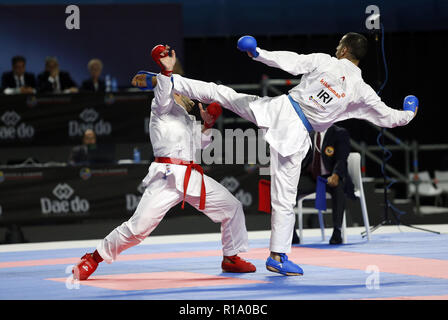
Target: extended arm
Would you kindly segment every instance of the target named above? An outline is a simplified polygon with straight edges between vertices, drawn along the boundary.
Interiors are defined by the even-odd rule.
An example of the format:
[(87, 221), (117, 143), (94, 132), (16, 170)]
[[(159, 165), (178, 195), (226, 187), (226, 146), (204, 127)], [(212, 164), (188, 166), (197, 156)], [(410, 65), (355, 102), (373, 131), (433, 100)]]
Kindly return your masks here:
[(255, 38), (248, 36), (243, 36), (238, 41), (237, 46), (239, 50), (247, 52), (249, 56), (253, 58), (254, 60), (262, 62), (269, 66), (281, 69), (293, 75), (305, 74), (313, 71), (320, 65), (332, 58), (328, 55), (319, 53), (304, 55), (306, 54), (298, 54), (294, 52), (286, 51), (270, 51), (264, 50), (258, 47)]
[[(174, 101), (172, 87), (171, 77), (172, 69), (176, 60), (175, 50), (172, 50), (172, 56), (169, 56), (169, 47), (167, 46), (157, 45), (159, 46), (154, 47), (151, 54), (153, 58), (162, 68), (162, 73), (157, 75), (153, 73), (145, 71), (139, 71), (132, 80), (132, 85), (144, 90), (154, 90), (154, 98), (152, 104), (152, 110), (161, 114), (169, 112)], [(164, 62), (172, 68), (170, 69), (166, 69), (161, 60), (164, 57)]]
[(330, 59), (328, 55), (319, 53), (309, 54), (298, 54), (294, 52), (286, 51), (269, 51), (257, 48), (259, 55), (253, 60), (259, 61), (269, 66), (278, 68), (291, 74), (295, 76), (311, 72), (316, 69), (319, 65), (324, 63)]
[(361, 98), (360, 102), (349, 106), (349, 110), (350, 117), (366, 120), (381, 127), (390, 128), (407, 125), (415, 116), (418, 103), (418, 101), (413, 101), (415, 108), (406, 107), (409, 101), (408, 97), (405, 98), (404, 103), (404, 110), (399, 110), (388, 107), (373, 90), (370, 86), (366, 85), (359, 90), (361, 90), (360, 94)]
[(157, 74), (157, 85), (154, 89), (154, 97), (152, 105), (152, 110), (160, 114), (168, 113), (170, 111), (174, 101), (172, 94), (172, 85), (170, 77), (165, 76), (161, 74)]

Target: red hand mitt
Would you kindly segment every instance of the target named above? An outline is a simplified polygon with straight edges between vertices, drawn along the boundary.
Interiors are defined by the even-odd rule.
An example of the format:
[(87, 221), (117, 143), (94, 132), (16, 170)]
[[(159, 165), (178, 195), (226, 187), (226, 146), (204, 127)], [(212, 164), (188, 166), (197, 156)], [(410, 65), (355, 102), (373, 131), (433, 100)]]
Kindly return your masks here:
[(165, 49), (166, 51), (166, 46), (164, 45), (157, 45), (152, 49), (151, 54), (151, 55), (154, 61), (158, 64), (162, 71), (162, 74), (165, 74), (166, 72), (165, 68), (160, 61), (160, 58), (167, 56), (167, 53), (164, 53)]
[(207, 108), (207, 113), (209, 113), (213, 118), (213, 119), (212, 123), (206, 123), (204, 124), (206, 128), (211, 128), (222, 113), (222, 108), (220, 104), (216, 102), (212, 102)]

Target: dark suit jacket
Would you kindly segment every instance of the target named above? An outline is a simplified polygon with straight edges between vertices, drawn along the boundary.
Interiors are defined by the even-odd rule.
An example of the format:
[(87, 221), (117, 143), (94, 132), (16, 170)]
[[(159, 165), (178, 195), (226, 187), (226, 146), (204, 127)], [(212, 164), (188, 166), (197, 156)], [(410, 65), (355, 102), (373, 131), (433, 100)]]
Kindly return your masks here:
[[(2, 76), (2, 89), (9, 88), (16, 88), (16, 82), (14, 77), (14, 73), (11, 71), (9, 72), (4, 72)], [(36, 88), (36, 82), (34, 74), (26, 72), (24, 75), (24, 78), (25, 86)]]
[[(344, 190), (347, 195), (353, 198), (354, 196), (354, 185), (348, 173), (347, 164), (347, 160), (351, 149), (350, 144), (350, 139), (348, 131), (344, 128), (332, 125), (327, 131), (324, 137), (321, 150), (322, 161), (326, 170), (330, 172), (330, 174), (336, 173), (345, 184), (345, 188)], [(314, 151), (314, 142), (313, 147), (310, 149), (302, 163), (302, 170), (308, 170), (312, 163)], [(313, 143), (315, 134), (314, 131), (311, 135)]]
[(88, 150), (87, 146), (83, 145), (79, 145), (72, 148), (71, 153), (69, 157), (69, 163), (73, 165), (81, 165), (88, 164), (89, 160)]
[(113, 145), (109, 145), (93, 145), (88, 146), (86, 145), (82, 145), (74, 146), (72, 149), (68, 160), (70, 165), (81, 165), (104, 164), (111, 164), (115, 162), (114, 155), (115, 150)]
[[(38, 91), (44, 93), (53, 92), (53, 85), (48, 80), (49, 74), (50, 73), (46, 71), (41, 73), (38, 76)], [(61, 91), (71, 87), (77, 87), (76, 83), (73, 81), (69, 73), (64, 71), (60, 71), (59, 74), (60, 87)]]
[[(84, 81), (83, 82), (81, 88), (82, 91), (86, 91), (95, 92), (95, 89), (92, 79), (88, 79)], [(96, 92), (105, 92), (105, 83), (103, 80), (99, 79), (98, 82), (98, 89)]]

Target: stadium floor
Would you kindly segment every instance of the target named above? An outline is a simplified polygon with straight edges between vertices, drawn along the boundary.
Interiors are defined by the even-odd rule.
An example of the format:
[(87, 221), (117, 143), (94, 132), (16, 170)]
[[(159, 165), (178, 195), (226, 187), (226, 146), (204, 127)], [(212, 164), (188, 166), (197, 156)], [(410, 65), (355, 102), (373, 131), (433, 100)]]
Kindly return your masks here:
[(374, 232), (369, 243), (359, 235), (363, 228), (348, 228), (348, 244), (332, 246), (320, 239), (320, 230), (304, 230), (304, 243), (293, 247), (288, 257), (304, 269), (304, 277), (286, 277), (266, 270), (265, 263), (268, 253), (270, 231), (259, 231), (249, 232), (250, 250), (240, 255), (256, 265), (257, 272), (249, 274), (222, 273), (220, 266), (222, 258), (221, 252), (220, 234), (204, 234), (150, 237), (141, 244), (122, 253), (117, 261), (111, 264), (101, 263), (89, 280), (77, 282), (70, 278), (71, 268), (85, 252), (92, 252), (99, 240), (0, 245), (0, 300), (210, 300), (317, 300), (376, 299), (448, 299), (448, 225), (423, 225), (427, 229), (439, 231), (441, 235), (420, 231), (406, 227), (384, 226)]

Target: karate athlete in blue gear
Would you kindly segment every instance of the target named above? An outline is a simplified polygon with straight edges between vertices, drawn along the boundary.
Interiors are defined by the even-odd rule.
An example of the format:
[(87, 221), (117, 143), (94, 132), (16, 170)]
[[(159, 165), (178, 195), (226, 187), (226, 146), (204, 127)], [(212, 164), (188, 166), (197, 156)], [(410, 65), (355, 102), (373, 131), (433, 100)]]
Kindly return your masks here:
[[(252, 122), (265, 131), (265, 138), (270, 146), (271, 199), (272, 211), (271, 225), (270, 254), (266, 262), (267, 269), (285, 275), (303, 275), (303, 271), (299, 266), (288, 259), (287, 255), (291, 250), (291, 243), (295, 220), (294, 209), (302, 161), (311, 145), (310, 131), (323, 131), (336, 122), (352, 118), (363, 119), (379, 126), (389, 128), (406, 125), (415, 117), (419, 101), (413, 95), (405, 98), (403, 112), (387, 106), (369, 85), (364, 82), (358, 64), (367, 52), (367, 39), (358, 33), (348, 33), (342, 37), (336, 50), (336, 57), (320, 53), (304, 55), (286, 51), (268, 51), (259, 48), (255, 39), (250, 36), (244, 36), (237, 42), (237, 47), (255, 60), (283, 70), (295, 76), (303, 74), (300, 84), (291, 89), (288, 94), (275, 97), (261, 97), (238, 93), (229, 87), (185, 78), (179, 75), (172, 75), (173, 91), (204, 103), (215, 101), (247, 120)], [(171, 57), (164, 57), (159, 60), (168, 70), (176, 61)]]

